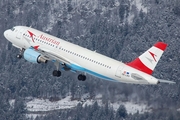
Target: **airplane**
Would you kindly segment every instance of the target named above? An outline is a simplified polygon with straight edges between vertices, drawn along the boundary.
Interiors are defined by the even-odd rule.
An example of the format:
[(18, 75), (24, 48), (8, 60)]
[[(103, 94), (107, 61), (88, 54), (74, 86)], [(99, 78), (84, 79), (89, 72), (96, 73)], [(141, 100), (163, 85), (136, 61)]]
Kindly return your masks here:
[(102, 79), (111, 81), (124, 83), (141, 84), (150, 84), (155, 85), (161, 83), (174, 83), (176, 82), (165, 80), (159, 79), (152, 76), (153, 71), (161, 57), (167, 46), (167, 44), (163, 42), (157, 42), (150, 48), (137, 58), (129, 63), (124, 63), (90, 50), (66, 41), (35, 29), (30, 27), (22, 26), (16, 26), (12, 28), (4, 31), (4, 36), (7, 40), (11, 42), (13, 46), (20, 49), (20, 53), (16, 55), (18, 59), (24, 57), (24, 59), (32, 63), (47, 63), (48, 61), (52, 61), (56, 67), (52, 74), (53, 76), (58, 77), (62, 76), (60, 70), (76, 72), (82, 73), (77, 76), (79, 81), (86, 81), (86, 73), (98, 77)]

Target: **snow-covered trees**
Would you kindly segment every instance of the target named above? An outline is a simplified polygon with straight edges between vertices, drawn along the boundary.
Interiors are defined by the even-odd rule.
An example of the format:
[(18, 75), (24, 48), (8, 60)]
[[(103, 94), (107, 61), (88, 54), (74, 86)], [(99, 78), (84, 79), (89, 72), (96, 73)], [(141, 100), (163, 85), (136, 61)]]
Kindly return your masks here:
[[(88, 99), (94, 99), (94, 95), (101, 94), (103, 95), (103, 103), (107, 104), (105, 108), (96, 104), (89, 106), (83, 108), (80, 104), (73, 110), (62, 111), (58, 113), (54, 113), (44, 117), (39, 117), (36, 119), (56, 119), (60, 118), (79, 119), (85, 118), (100, 119), (114, 119), (123, 116), (122, 119), (126, 118), (130, 120), (135, 119), (159, 119), (166, 115), (170, 119), (177, 119), (178, 113), (172, 113), (168, 116), (167, 111), (158, 111), (158, 108), (165, 109), (170, 108), (174, 109), (180, 105), (180, 84), (179, 80), (180, 70), (180, 58), (178, 57), (180, 53), (179, 48), (180, 44), (179, 39), (180, 25), (179, 27), (180, 15), (179, 9), (180, 3), (178, 0), (154, 0), (134, 0), (130, 1), (124, 0), (93, 0), (89, 1), (85, 0), (44, 0), (40, 1), (36, 0), (31, 0), (27, 1), (23, 0), (16, 0), (12, 1), (6, 0), (0, 0), (0, 34), (0, 54), (1, 55), (0, 62), (0, 99), (0, 115), (2, 119), (5, 119), (7, 115), (16, 113), (11, 110), (8, 100), (17, 98), (16, 109), (19, 114), (27, 112), (22, 110), (24, 110), (23, 99), (17, 99), (19, 97), (29, 97), (27, 96), (51, 99), (52, 101), (58, 99), (71, 95), (73, 99), (80, 99), (85, 94), (89, 95)], [(3, 36), (3, 31), (16, 25), (25, 25), (33, 27), (87, 48), (91, 49), (113, 58), (124, 62), (128, 62), (135, 58), (157, 41), (164, 41), (168, 43), (168, 48), (163, 56), (154, 73), (154, 76), (164, 79), (170, 79), (177, 82), (175, 86), (169, 85), (146, 86), (123, 84), (104, 81), (88, 75), (88, 80), (82, 83), (76, 80), (77, 73), (75, 74), (64, 72), (61, 78), (56, 78), (52, 77), (51, 73), (54, 68), (53, 64), (49, 63), (46, 65), (36, 65), (29, 63), (24, 60), (19, 60), (15, 59), (15, 55), (19, 51), (7, 42)], [(110, 108), (108, 106), (108, 101), (112, 102), (121, 101), (129, 101), (131, 100), (137, 102), (145, 102), (153, 107), (157, 110), (155, 115), (150, 113), (133, 115), (127, 115), (125, 108), (121, 106), (116, 113)], [(80, 111), (83, 117), (79, 118), (79, 114), (75, 116), (76, 111)], [(143, 12), (145, 7), (148, 12)], [(25, 116), (18, 116), (22, 118)], [(19, 107), (22, 111), (18, 110)]]

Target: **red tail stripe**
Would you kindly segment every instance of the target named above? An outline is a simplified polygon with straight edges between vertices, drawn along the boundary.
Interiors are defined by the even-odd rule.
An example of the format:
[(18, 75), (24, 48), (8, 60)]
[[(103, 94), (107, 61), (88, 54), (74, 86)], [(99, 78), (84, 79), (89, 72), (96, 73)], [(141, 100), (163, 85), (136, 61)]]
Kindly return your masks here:
[(139, 58), (136, 58), (133, 62), (127, 63), (127, 65), (134, 68), (146, 73), (152, 75), (153, 71), (144, 65)]
[(167, 44), (163, 42), (159, 42), (154, 45), (154, 46), (162, 50), (163, 51), (166, 49), (167, 45)]

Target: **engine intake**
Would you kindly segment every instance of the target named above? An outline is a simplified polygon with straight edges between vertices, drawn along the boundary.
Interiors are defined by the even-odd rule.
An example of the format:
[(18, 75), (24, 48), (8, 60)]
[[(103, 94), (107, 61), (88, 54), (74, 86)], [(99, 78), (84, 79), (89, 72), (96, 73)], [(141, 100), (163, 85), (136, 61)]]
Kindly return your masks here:
[(25, 59), (30, 62), (35, 63), (47, 63), (47, 60), (42, 56), (41, 55), (41, 54), (32, 49), (26, 49), (24, 52), (24, 59)]

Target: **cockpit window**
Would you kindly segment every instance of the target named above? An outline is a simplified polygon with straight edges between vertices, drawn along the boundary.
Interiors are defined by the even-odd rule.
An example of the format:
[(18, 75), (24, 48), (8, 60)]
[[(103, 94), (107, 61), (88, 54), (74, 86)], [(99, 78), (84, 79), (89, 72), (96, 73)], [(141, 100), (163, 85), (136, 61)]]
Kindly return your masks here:
[(14, 27), (10, 29), (13, 31), (16, 29)]

